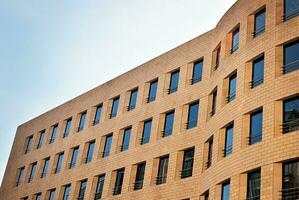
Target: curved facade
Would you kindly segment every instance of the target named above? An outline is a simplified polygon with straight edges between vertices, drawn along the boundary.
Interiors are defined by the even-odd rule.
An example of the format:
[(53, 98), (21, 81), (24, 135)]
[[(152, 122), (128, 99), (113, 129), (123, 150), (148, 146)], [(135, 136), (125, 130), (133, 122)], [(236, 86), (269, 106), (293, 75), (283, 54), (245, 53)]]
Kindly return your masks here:
[(299, 19), (298, 15), (299, 3), (280, 0), (238, 0), (222, 18), (214, 29), (116, 78), (66, 103), (19, 126), (17, 131), (0, 192), (0, 199), (50, 199), (51, 190), (54, 199), (120, 199), (228, 199), (299, 199), (299, 193), (299, 113)]

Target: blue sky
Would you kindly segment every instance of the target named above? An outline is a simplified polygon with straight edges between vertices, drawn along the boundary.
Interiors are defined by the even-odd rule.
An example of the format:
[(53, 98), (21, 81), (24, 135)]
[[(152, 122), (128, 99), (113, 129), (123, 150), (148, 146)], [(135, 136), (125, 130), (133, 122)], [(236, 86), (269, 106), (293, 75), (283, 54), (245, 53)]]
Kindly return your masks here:
[(0, 108), (1, 112), (0, 119), (0, 182), (2, 179), (12, 144), (17, 126), (127, 71), (213, 28), (221, 17), (236, 0), (149, 0), (88, 0), (84, 1), (74, 0), (0, 0)]

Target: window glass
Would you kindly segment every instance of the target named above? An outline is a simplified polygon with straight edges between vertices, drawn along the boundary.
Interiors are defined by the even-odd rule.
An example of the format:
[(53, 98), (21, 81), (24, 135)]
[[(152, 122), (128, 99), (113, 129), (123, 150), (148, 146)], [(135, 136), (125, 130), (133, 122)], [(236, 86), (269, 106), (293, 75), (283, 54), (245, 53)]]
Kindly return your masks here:
[(230, 182), (225, 182), (227, 183), (222, 184), (222, 196), (221, 200), (229, 200), (230, 198)]
[(122, 187), (124, 175), (124, 169), (120, 169), (122, 170), (118, 170), (116, 175), (115, 186), (113, 191), (113, 195), (121, 194)]
[(66, 124), (64, 132), (63, 137), (67, 137), (69, 134), (71, 129), (71, 125), (72, 119), (68, 119), (66, 123)]
[(109, 136), (106, 136), (104, 149), (103, 156), (104, 157), (109, 156), (112, 142), (112, 135), (107, 135)]
[(64, 189), (63, 200), (69, 200), (69, 196), (71, 187), (71, 185), (67, 185), (67, 187), (66, 185)]
[(209, 139), (208, 144), (208, 156), (206, 166), (206, 168), (209, 168), (210, 167), (212, 163), (212, 159), (213, 147), (213, 137)]
[(203, 60), (202, 60), (195, 62), (193, 66), (193, 72), (192, 77), (191, 84), (194, 84), (202, 80), (203, 63)]
[(49, 166), (50, 159), (48, 157), (46, 160), (45, 158), (44, 164), (43, 171), (41, 175), (41, 178), (45, 177), (47, 173)]
[(299, 15), (299, 0), (284, 0), (284, 20), (288, 20)]
[(151, 119), (144, 122), (143, 132), (141, 140), (141, 144), (145, 144), (149, 142), (150, 138), (151, 129), (152, 121)]
[(227, 100), (229, 102), (235, 99), (236, 93), (236, 80), (237, 74), (232, 75), (229, 79), (229, 88)]
[(235, 52), (239, 47), (239, 26), (237, 29), (233, 31), (232, 44), (232, 46), (231, 53)]
[(158, 80), (154, 80), (156, 81), (152, 81), (150, 84), (149, 93), (147, 101), (148, 102), (154, 101), (156, 99), (156, 95), (157, 91)]
[(102, 109), (102, 105), (98, 105), (100, 106), (97, 106), (94, 119), (93, 125), (95, 125), (99, 123), (100, 121)]
[(290, 197), (294, 197), (291, 195), (298, 194), (299, 182), (299, 161), (297, 160), (284, 163), (283, 164), (282, 168), (283, 168), (282, 176), (283, 174), (282, 181), (282, 195), (283, 199), (287, 200), (288, 199), (293, 199)]
[(260, 198), (260, 170), (256, 171), (255, 171), (248, 174), (247, 189), (247, 199), (259, 200)]
[(41, 148), (41, 147), (43, 143), (45, 132), (45, 130), (44, 130), (40, 132), (39, 141), (38, 139), (37, 149)]
[(38, 200), (41, 200), (41, 193), (37, 193), (39, 194), (36, 194), (36, 198), (34, 199)]
[(31, 182), (33, 179), (35, 175), (36, 167), (37, 163), (33, 163), (31, 166), (31, 170), (28, 182)]
[(169, 156), (164, 156), (166, 157), (161, 157), (159, 161), (158, 174), (156, 182), (157, 185), (160, 184), (166, 183), (167, 174), (168, 168), (168, 164)]
[(255, 15), (254, 31), (254, 37), (255, 37), (264, 32), (265, 30), (265, 9), (264, 9), (260, 11)]
[(110, 118), (112, 118), (116, 116), (117, 114), (119, 102), (119, 97), (118, 97), (114, 99), (113, 100), (113, 101), (111, 109)]
[(137, 99), (138, 89), (134, 89), (136, 90), (131, 91), (129, 104), (128, 109), (129, 110), (131, 110), (135, 108)]
[(138, 164), (137, 168), (135, 181), (134, 186), (134, 190), (137, 190), (142, 188), (143, 186), (143, 181), (144, 177), (145, 169), (146, 164), (144, 163), (140, 163), (142, 164)]
[(251, 114), (250, 134), (250, 138), (249, 145), (254, 144), (261, 141), (262, 139), (262, 127), (263, 121), (262, 110), (255, 112)]
[(284, 111), (283, 112), (283, 133), (285, 133), (298, 130), (299, 128), (299, 97), (293, 97), (295, 98), (288, 99), (284, 101), (283, 106)]
[(79, 195), (78, 199), (82, 199), (83, 200), (84, 198), (86, 188), (87, 184), (87, 180), (83, 180), (85, 181), (81, 181), (79, 193)]
[(78, 132), (84, 129), (85, 122), (86, 116), (86, 112), (83, 112), (81, 115), (78, 129)]
[(178, 88), (179, 78), (179, 70), (176, 71), (171, 73), (170, 81), (169, 90), (169, 94), (176, 92)]
[(53, 143), (55, 141), (58, 129), (58, 125), (54, 125), (53, 127), (51, 136), (49, 144), (50, 142), (50, 144)]
[(50, 191), (49, 196), (49, 200), (54, 200), (55, 196), (55, 189), (54, 189)]
[(23, 182), (25, 169), (24, 167), (23, 167), (19, 169), (19, 173), (18, 174), (16, 186), (18, 186)]
[(104, 185), (105, 175), (100, 175), (102, 176), (99, 176), (96, 189), (95, 200), (101, 199)]
[(225, 143), (224, 157), (225, 157), (231, 154), (233, 150), (233, 128), (234, 128), (233, 124), (231, 125), (226, 128)]
[(174, 111), (172, 111), (167, 113), (166, 112), (165, 118), (164, 129), (163, 133), (163, 137), (166, 137), (171, 135), (172, 134), (174, 119)]
[(77, 147), (73, 149), (73, 152), (70, 165), (70, 168), (77, 166), (76, 165), (78, 154), (79, 148)]
[(294, 41), (296, 42), (293, 42), (284, 46), (284, 62), (283, 73), (288, 73), (299, 69), (299, 41)]
[(129, 146), (131, 132), (131, 128), (126, 128), (124, 131), (122, 144), (121, 148), (121, 152), (122, 151), (128, 150)]
[(261, 57), (253, 61), (252, 75), (252, 79), (251, 86), (253, 88), (263, 83), (264, 77), (264, 56)]
[(59, 173), (61, 169), (64, 156), (64, 154), (62, 153), (60, 154), (59, 154), (57, 163), (55, 171), (55, 173)]
[(198, 117), (199, 103), (200, 102), (196, 102), (194, 103), (193, 103), (189, 105), (188, 118), (187, 125), (187, 129), (192, 128), (197, 126)]
[(91, 162), (94, 150), (94, 148), (95, 142), (93, 141), (94, 142), (90, 142), (88, 147), (87, 158), (86, 159), (86, 163)]
[(27, 140), (27, 146), (26, 144), (25, 154), (31, 151), (33, 142), (33, 136), (29, 136)]
[(211, 109), (210, 116), (213, 116), (215, 114), (216, 110), (216, 105), (217, 101), (216, 103), (217, 99), (217, 90), (215, 90), (212, 95), (212, 104)]
[(191, 150), (185, 150), (184, 152), (183, 163), (181, 175), (181, 178), (186, 178), (192, 176), (193, 165), (194, 153), (194, 149), (189, 149)]

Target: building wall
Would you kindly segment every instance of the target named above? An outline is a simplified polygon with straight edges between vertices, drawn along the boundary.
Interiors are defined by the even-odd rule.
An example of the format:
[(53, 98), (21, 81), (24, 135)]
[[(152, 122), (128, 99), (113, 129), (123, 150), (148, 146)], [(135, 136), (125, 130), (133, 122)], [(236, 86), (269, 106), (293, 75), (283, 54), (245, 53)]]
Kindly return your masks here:
[[(299, 157), (299, 142), (298, 131), (283, 135), (279, 127), (282, 122), (281, 100), (285, 98), (299, 93), (299, 70), (284, 75), (280, 73), (282, 54), (279, 46), (299, 37), (299, 16), (285, 22), (280, 21), (282, 13), (282, 0), (239, 0), (227, 12), (214, 29), (90, 91), (19, 126), (15, 138), (0, 191), (0, 199), (9, 200), (28, 196), (33, 199), (34, 194), (41, 192), (44, 200), (47, 190), (56, 188), (55, 200), (62, 194), (62, 186), (71, 183), (71, 200), (76, 198), (80, 180), (88, 179), (85, 199), (92, 199), (95, 191), (95, 176), (106, 173), (104, 188), (103, 199), (199, 199), (202, 194), (209, 189), (211, 199), (220, 199), (222, 182), (230, 178), (231, 188), (231, 199), (246, 199), (246, 181), (245, 172), (261, 167), (261, 200), (278, 199), (281, 188), (281, 161)], [(263, 107), (263, 141), (250, 147), (243, 140), (248, 131), (248, 113), (260, 107)], [(265, 57), (265, 69), (264, 83), (253, 89), (248, 88), (248, 72), (246, 71), (249, 61), (263, 53)], [(46, 138), (49, 139), (52, 125), (59, 123), (58, 136), (53, 144), (44, 143), (40, 149), (36, 149), (24, 155), (24, 146), (27, 137), (33, 134), (36, 147), (39, 131), (46, 129)], [(190, 147), (195, 147), (193, 177), (181, 180), (178, 175), (180, 165), (181, 151)], [(168, 175), (166, 184), (158, 185), (153, 184), (154, 171), (156, 163), (155, 159), (169, 153), (169, 162)], [(266, 32), (253, 39), (249, 31), (253, 24), (250, 15), (266, 5)], [(234, 120), (233, 154), (225, 158), (221, 157), (221, 134), (225, 126)], [(132, 185), (130, 181), (132, 166), (146, 160), (146, 169), (143, 190), (132, 191)], [(188, 130), (184, 128), (187, 104), (199, 99), (200, 109), (198, 127)], [(161, 122), (161, 114), (175, 108), (175, 119), (173, 135), (166, 138), (160, 138)], [(236, 99), (228, 104), (224, 103), (225, 95), (223, 91), (227, 88), (226, 79), (235, 69), (237, 73), (237, 84)], [(34, 180), (30, 183), (24, 183), (17, 187), (15, 185), (18, 167), (25, 166), (26, 178), (30, 172), (29, 165), (37, 160), (37, 172)], [(112, 171), (125, 167), (125, 174), (122, 193), (112, 197), (111, 189), (114, 183), (111, 179)], [(201, 82), (193, 85), (189, 84), (191, 64), (200, 58), (204, 59), (203, 77)], [(138, 144), (141, 122), (149, 118), (153, 119), (150, 142), (142, 146)], [(117, 151), (118, 139), (122, 129), (132, 125), (132, 130), (129, 150), (121, 153)], [(204, 171), (204, 143), (213, 135), (214, 141), (212, 166)], [(180, 75), (178, 91), (170, 95), (165, 92), (168, 87), (169, 73), (180, 67)], [(234, 54), (229, 54), (230, 32), (239, 23), (240, 27), (240, 47)], [(110, 157), (100, 158), (100, 147), (103, 136), (113, 132), (113, 139)], [(149, 81), (158, 78), (158, 91), (156, 100), (150, 103), (145, 102)], [(83, 151), (87, 142), (92, 140), (96, 141), (92, 163), (83, 164)], [(138, 86), (138, 95), (136, 109), (129, 111), (125, 109), (128, 99), (128, 91)], [(209, 118), (209, 95), (216, 86), (218, 92), (216, 114)], [(67, 169), (71, 148), (79, 146), (79, 163), (74, 169)], [(212, 52), (221, 41), (221, 56), (220, 65), (216, 71), (212, 71)], [(58, 175), (53, 174), (55, 155), (63, 151), (65, 156), (62, 170)], [(119, 95), (120, 101), (117, 117), (111, 119), (107, 118), (111, 104), (111, 99)], [(91, 126), (95, 107), (98, 103), (103, 103), (102, 121), (96, 126)], [(42, 160), (50, 156), (50, 174), (41, 180), (38, 176), (41, 169)], [(76, 128), (79, 122), (80, 112), (87, 110), (87, 120), (84, 130), (77, 134)], [(72, 130), (68, 138), (62, 138), (65, 120), (71, 117), (73, 119)]]

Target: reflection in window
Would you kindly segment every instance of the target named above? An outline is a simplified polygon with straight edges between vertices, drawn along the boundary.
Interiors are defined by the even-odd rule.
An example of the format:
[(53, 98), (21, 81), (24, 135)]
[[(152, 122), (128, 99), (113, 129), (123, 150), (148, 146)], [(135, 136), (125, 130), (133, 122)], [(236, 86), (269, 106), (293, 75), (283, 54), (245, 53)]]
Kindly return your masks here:
[(166, 183), (168, 167), (168, 163), (169, 157), (168, 155), (166, 156), (164, 156), (159, 159), (159, 164), (157, 177), (156, 182), (157, 185), (161, 184)]
[(72, 153), (71, 161), (69, 165), (69, 168), (72, 168), (76, 166), (77, 159), (79, 150), (79, 147), (75, 147), (73, 150), (73, 155)]
[(68, 136), (71, 130), (71, 127), (72, 119), (68, 119), (66, 122), (65, 128), (64, 132), (63, 137), (64, 138)]
[(96, 189), (95, 198), (93, 199), (98, 200), (102, 198), (103, 186), (104, 188), (105, 175), (100, 175), (98, 178), (98, 180)]
[(294, 131), (299, 130), (299, 96), (285, 100), (283, 103), (283, 124), (282, 129), (283, 127), (283, 133), (286, 133)]
[(131, 127), (127, 128), (124, 130), (123, 136), (123, 139), (121, 147), (121, 151), (125, 151), (128, 150), (130, 141), (131, 129)]
[(265, 33), (265, 9), (262, 9), (262, 10), (255, 14), (254, 19), (254, 28), (253, 37), (255, 37), (263, 33), (264, 31)]
[(108, 134), (105, 138), (105, 141), (104, 150), (102, 154), (102, 156), (103, 158), (109, 156), (112, 142), (112, 136), (113, 136), (111, 133), (109, 136)]
[(226, 126), (225, 138), (224, 153), (224, 157), (228, 156), (229, 155), (233, 152), (233, 135), (234, 125), (232, 124), (227, 127)]
[(83, 130), (85, 125), (86, 113), (87, 112), (82, 112), (84, 113), (81, 113), (79, 124), (77, 131), (79, 132)]
[(144, 163), (138, 164), (137, 167), (135, 180), (134, 185), (134, 190), (142, 189), (143, 185), (144, 176), (145, 172), (145, 168), (146, 164), (144, 161)]
[(71, 189), (71, 185), (67, 185), (64, 187), (63, 200), (69, 200), (70, 191)]
[(158, 84), (158, 80), (159, 79), (155, 80), (151, 82), (150, 81), (149, 93), (147, 99), (147, 103), (154, 101), (156, 98), (157, 88)]
[(124, 169), (119, 169), (121, 170), (117, 170), (116, 175), (115, 185), (113, 191), (113, 195), (116, 195), (121, 194), (123, 181), (124, 177)]
[(33, 142), (33, 136), (32, 135), (27, 138), (27, 142), (25, 150), (25, 154), (26, 154), (31, 151)]
[(260, 181), (261, 175), (260, 170), (256, 170), (258, 171), (255, 171), (248, 173), (247, 188), (247, 200), (260, 200)]
[(81, 180), (80, 186), (78, 198), (78, 200), (84, 200), (84, 197), (87, 184), (87, 180), (83, 180), (82, 182)]
[(229, 200), (230, 198), (230, 181), (228, 181), (222, 184), (222, 191), (221, 200)]
[(194, 84), (201, 81), (202, 79), (203, 64), (203, 60), (198, 60), (200, 61), (195, 62), (193, 66), (193, 72), (191, 82), (191, 84)]
[(85, 163), (88, 163), (92, 161), (92, 158), (94, 150), (95, 141), (93, 141), (88, 144), (87, 157), (85, 159)]
[(96, 107), (96, 110), (94, 118), (93, 125), (95, 125), (99, 123), (101, 119), (102, 107), (102, 105), (100, 105)]
[(110, 115), (110, 119), (116, 117), (118, 109), (119, 101), (119, 97), (115, 98), (114, 97), (112, 104)]
[(233, 75), (229, 77), (229, 87), (227, 99), (227, 102), (230, 102), (235, 99), (236, 95), (236, 81), (237, 75), (236, 73), (234, 74)]
[(232, 38), (231, 53), (233, 53), (238, 50), (239, 46), (239, 27), (238, 27), (233, 31), (232, 35), (233, 34)]
[(285, 74), (299, 69), (299, 40), (295, 41), (286, 45), (283, 46), (284, 50), (283, 67), (283, 73)]
[(293, 18), (299, 15), (299, 0), (284, 0), (284, 11), (283, 20), (285, 21)]
[(51, 137), (49, 142), (50, 144), (54, 142), (55, 141), (58, 129), (58, 124), (57, 124), (52, 127), (52, 129), (53, 127)]
[(173, 128), (174, 118), (174, 113), (176, 112), (172, 111), (170, 112), (169, 112), (165, 114), (164, 129), (162, 132), (162, 134), (163, 132), (162, 137), (166, 137), (172, 135)]
[(142, 144), (140, 145), (148, 143), (150, 139), (151, 127), (152, 123), (152, 119), (150, 119), (144, 122), (142, 135), (140, 143)]
[(282, 170), (283, 170), (282, 175), (282, 190), (281, 194), (282, 200), (288, 200), (297, 199), (299, 196), (299, 161), (297, 160), (293, 161), (291, 161), (289, 162), (283, 163)]
[(188, 115), (187, 124), (187, 129), (189, 129), (197, 126), (198, 119), (199, 103), (200, 102), (195, 102), (189, 105)]
[(252, 81), (250, 83), (251, 88), (253, 88), (263, 83), (264, 79), (264, 56), (261, 57), (253, 61), (252, 68)]
[(138, 89), (135, 89), (131, 91), (130, 97), (129, 104), (127, 108), (128, 111), (133, 110), (135, 108), (137, 99)]
[(258, 111), (250, 114), (250, 126), (249, 141), (249, 145), (251, 145), (259, 142), (262, 141), (262, 134), (263, 116), (263, 111), (261, 110)]
[(193, 167), (194, 153), (194, 148), (186, 150), (185, 149), (184, 153), (182, 169), (181, 174), (181, 178), (186, 178), (192, 176)]
[(171, 73), (170, 82), (169, 86), (168, 93), (169, 94), (176, 92), (178, 88), (179, 78), (179, 73), (180, 71), (178, 70), (176, 71), (175, 71)]

